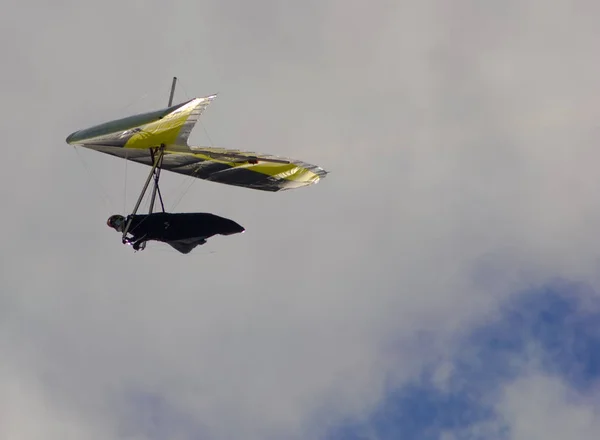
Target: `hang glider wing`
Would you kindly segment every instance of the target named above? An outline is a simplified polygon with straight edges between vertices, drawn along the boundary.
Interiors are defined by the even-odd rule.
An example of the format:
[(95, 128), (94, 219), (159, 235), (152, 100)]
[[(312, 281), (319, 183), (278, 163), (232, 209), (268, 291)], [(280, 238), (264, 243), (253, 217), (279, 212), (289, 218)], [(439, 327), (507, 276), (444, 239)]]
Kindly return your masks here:
[[(214, 182), (260, 190), (273, 192), (311, 185), (316, 183), (328, 173), (323, 168), (300, 161), (277, 156), (263, 155), (235, 150), (205, 147), (199, 148), (190, 147), (189, 151), (171, 150), (167, 147), (165, 150), (161, 168), (173, 172)], [(91, 148), (97, 151), (146, 165), (151, 166), (153, 162), (150, 152), (146, 150), (132, 149), (117, 147), (96, 145)]]
[(202, 98), (198, 98), (161, 110), (134, 116), (110, 122), (71, 134), (67, 139), (67, 143), (86, 147), (97, 151), (143, 164), (151, 166), (153, 161), (149, 148), (165, 146), (161, 169), (214, 182), (266, 191), (279, 191), (311, 185), (316, 183), (328, 173), (323, 168), (301, 161), (289, 158), (221, 148), (188, 146), (187, 140), (192, 129), (203, 111), (217, 95)]
[(175, 147), (187, 147), (187, 141), (192, 130), (202, 113), (216, 97), (215, 95), (197, 98), (169, 107), (155, 111), (131, 116), (102, 124), (72, 133), (67, 137), (66, 142), (72, 145), (78, 145), (95, 149), (95, 147), (112, 147), (128, 149), (146, 149), (164, 144), (176, 149)]

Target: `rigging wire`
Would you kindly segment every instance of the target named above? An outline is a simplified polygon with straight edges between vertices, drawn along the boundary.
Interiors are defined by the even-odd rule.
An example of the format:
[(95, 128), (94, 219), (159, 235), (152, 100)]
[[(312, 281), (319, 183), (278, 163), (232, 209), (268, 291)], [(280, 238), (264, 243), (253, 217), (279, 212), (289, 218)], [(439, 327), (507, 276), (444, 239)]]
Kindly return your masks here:
[[(178, 197), (172, 204), (170, 209), (174, 210), (190, 190), (191, 188), (198, 179), (192, 176), (187, 176), (173, 191), (175, 196), (179, 193)], [(128, 151), (126, 151), (124, 169), (123, 194), (123, 212), (127, 212), (127, 201), (128, 195), (127, 191), (128, 183), (128, 161), (129, 163)], [(114, 203), (108, 194), (110, 194), (103, 185), (97, 180), (94, 183), (98, 188), (105, 204), (110, 211)], [(147, 97), (149, 93), (145, 93), (135, 98), (128, 104), (120, 108), (119, 111), (125, 110), (131, 107)], [(85, 168), (91, 177), (96, 177), (89, 166), (83, 159), (77, 147), (74, 148), (77, 154), (78, 158)], [(214, 147), (213, 141), (206, 127), (201, 118), (198, 121), (202, 127), (204, 133), (209, 142), (210, 148)], [(190, 99), (186, 89), (179, 78), (178, 83), (186, 99)], [(146, 194), (143, 199), (144, 204), (149, 208), (148, 194)]]
[(114, 204), (110, 198), (109, 193), (106, 189), (100, 182), (100, 181), (92, 170), (83, 158), (79, 150), (76, 146), (72, 146), (75, 152), (78, 159), (85, 169), (89, 180), (94, 182), (97, 190), (99, 190), (106, 208), (110, 211), (112, 211), (112, 207)]
[[(79, 150), (80, 148), (76, 146), (72, 146), (78, 159), (86, 171), (88, 179), (92, 180), (99, 191), (101, 195), (106, 208), (111, 212), (113, 211), (113, 207), (117, 206), (108, 194), (110, 194), (101, 183), (99, 178), (98, 178), (84, 159)], [(131, 100), (129, 104), (118, 108), (118, 111), (122, 112), (143, 100), (148, 96), (147, 92)], [(128, 155), (125, 158), (125, 165), (124, 206), (123, 204), (124, 211), (126, 210), (127, 172)]]
[[(169, 253), (174, 255), (183, 256), (180, 252), (169, 246), (164, 247), (164, 243), (151, 242), (147, 242), (148, 244), (146, 250), (153, 252)], [(218, 253), (216, 250), (203, 250), (197, 249), (191, 254), (186, 254), (185, 257), (190, 258), (196, 258)]]
[(124, 187), (123, 208), (123, 212), (126, 212), (127, 206), (127, 181), (128, 161), (129, 163), (128, 157), (129, 151), (125, 150), (125, 166)]
[(148, 94), (146, 91), (141, 97), (139, 96), (135, 98), (128, 104), (118, 109), (118, 111), (122, 112), (128, 109), (135, 104), (145, 99), (148, 95)]
[[(98, 188), (101, 196), (106, 207), (111, 211), (114, 204), (108, 192), (99, 179), (95, 176), (91, 168), (84, 160), (77, 147), (73, 146), (79, 160), (88, 173), (86, 173)], [(123, 199), (123, 211), (127, 212), (127, 194), (129, 151), (125, 152)], [(191, 176), (187, 176), (189, 183), (172, 208), (175, 208), (191, 188), (197, 179)], [(154, 198), (149, 192), (145, 192), (140, 203), (146, 207), (146, 209), (150, 209), (154, 202)], [(127, 105), (121, 108), (120, 111), (127, 109), (148, 96), (147, 92), (141, 97), (135, 99)], [(213, 147), (213, 142), (203, 122), (199, 118), (199, 121), (208, 140), (211, 148)], [(154, 248), (153, 250), (159, 252), (169, 252), (179, 254), (175, 249)], [(208, 250), (205, 252), (200, 252), (194, 255), (198, 257), (216, 253), (214, 250)], [(183, 86), (182, 88), (185, 95), (189, 100), (189, 97)], [(155, 185), (158, 185), (158, 176), (155, 176)], [(162, 205), (162, 197), (159, 192), (160, 201)]]
[[(171, 208), (172, 210), (176, 208), (176, 207), (181, 201), (186, 194), (190, 191), (191, 187), (195, 184), (198, 179), (192, 176), (188, 177), (187, 187), (182, 193), (175, 203)], [(197, 121), (201, 124), (208, 139), (210, 148), (211, 148), (215, 147), (211, 139), (205, 126), (201, 120)], [(185, 179), (183, 183), (187, 183), (185, 181)]]
[[(191, 187), (195, 184), (198, 179), (192, 176), (188, 176), (183, 180), (177, 188), (178, 193), (185, 185), (185, 189), (181, 192), (179, 196), (171, 206), (170, 209), (173, 210), (177, 207), (185, 195), (190, 191)], [(205, 134), (209, 142), (209, 146), (213, 149), (214, 144), (203, 122), (201, 116), (198, 120), (198, 122), (202, 127)], [(187, 100), (191, 98), (189, 96), (180, 80), (179, 84), (185, 95)]]

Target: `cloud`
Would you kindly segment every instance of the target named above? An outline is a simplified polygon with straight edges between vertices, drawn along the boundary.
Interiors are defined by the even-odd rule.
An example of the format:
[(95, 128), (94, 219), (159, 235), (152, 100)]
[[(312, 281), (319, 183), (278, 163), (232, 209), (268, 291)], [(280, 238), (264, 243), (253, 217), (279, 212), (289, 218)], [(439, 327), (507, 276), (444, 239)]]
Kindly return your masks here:
[(511, 440), (529, 439), (536, 438), (559, 439), (567, 438), (590, 439), (596, 438), (600, 422), (597, 406), (572, 401), (569, 395), (570, 391), (559, 378), (534, 375), (520, 379), (511, 384), (506, 388), (504, 397), (498, 408), (499, 412), (511, 427)]
[[(3, 363), (1, 407), (11, 405), (17, 382), (23, 391), (0, 434), (64, 439), (72, 428), (92, 438), (153, 438), (156, 432), (185, 438), (200, 431), (207, 438), (318, 438), (340, 419), (367, 417), (389, 390), (401, 387), (485, 319), (511, 294), (556, 276), (597, 285), (597, 122), (598, 60), (590, 55), (596, 47), (595, 4), (533, 1), (481, 6), (469, 1), (412, 3), (311, 2), (289, 8), (270, 1), (177, 3), (109, 1), (95, 4), (78, 2), (14, 4), (3, 15), (0, 40), (6, 66), (1, 83), (5, 170), (0, 175), (0, 197), (4, 202), (0, 305)], [(182, 79), (175, 98), (221, 92), (192, 136), (193, 142), (289, 155), (322, 165), (333, 173), (316, 187), (283, 195), (261, 194), (196, 181), (176, 209), (213, 212), (233, 218), (248, 229), (242, 238), (221, 238), (185, 259), (158, 246), (134, 256), (104, 224), (107, 217), (130, 207), (148, 170), (91, 152), (76, 153), (63, 142), (69, 132), (105, 120), (165, 105), (172, 75)], [(167, 205), (182, 193), (178, 176), (163, 176)], [(455, 370), (437, 372), (436, 383), (444, 385)], [(157, 428), (144, 419), (157, 411)]]
[(596, 354), (600, 345), (598, 318), (600, 311), (597, 295), (585, 286), (562, 282), (555, 282), (546, 286), (517, 294), (501, 306), (500, 311), (473, 328), (441, 357), (433, 361), (408, 383), (388, 390), (382, 403), (366, 418), (351, 419), (332, 428), (329, 439), (377, 439), (400, 438), (475, 440), (480, 439), (517, 440), (523, 438), (590, 438), (600, 422), (597, 390), (600, 376)]

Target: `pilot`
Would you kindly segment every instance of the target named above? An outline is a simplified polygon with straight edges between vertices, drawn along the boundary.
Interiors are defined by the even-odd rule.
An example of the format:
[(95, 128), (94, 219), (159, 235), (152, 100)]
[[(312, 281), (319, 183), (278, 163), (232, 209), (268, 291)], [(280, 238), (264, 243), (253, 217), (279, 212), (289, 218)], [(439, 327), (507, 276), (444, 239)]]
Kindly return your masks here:
[[(146, 241), (157, 241), (166, 243), (183, 253), (188, 253), (195, 247), (206, 243), (207, 239), (215, 235), (230, 235), (245, 232), (244, 228), (234, 221), (209, 213), (175, 213), (158, 212), (150, 214), (132, 215), (125, 217), (121, 215), (113, 215), (109, 217), (106, 223), (111, 228), (123, 234), (122, 240), (123, 244), (132, 245), (134, 250), (144, 249)], [(127, 238), (127, 234), (132, 235)]]
[(123, 232), (125, 226), (126, 218), (120, 215), (112, 215), (112, 216), (108, 218), (107, 223), (108, 226), (114, 229), (119, 232)]
[[(123, 232), (127, 223), (127, 219), (121, 215), (113, 215), (107, 219), (107, 225), (112, 228), (119, 232)], [(132, 244), (135, 251), (136, 250), (140, 250), (143, 240), (139, 239), (142, 237), (136, 237), (134, 233), (132, 238), (123, 237), (123, 244)]]

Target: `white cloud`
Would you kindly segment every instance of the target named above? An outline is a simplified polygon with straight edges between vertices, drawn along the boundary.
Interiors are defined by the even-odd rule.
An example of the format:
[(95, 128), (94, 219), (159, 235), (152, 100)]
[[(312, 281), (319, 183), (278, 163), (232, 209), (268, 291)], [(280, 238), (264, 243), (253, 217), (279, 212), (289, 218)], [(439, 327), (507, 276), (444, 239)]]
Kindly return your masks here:
[(82, 413), (71, 407), (55, 395), (48, 394), (40, 377), (32, 376), (23, 371), (6, 368), (7, 362), (3, 362), (0, 378), (0, 437), (7, 440), (26, 439), (58, 438), (71, 439), (79, 438), (96, 439), (111, 437), (113, 433), (104, 425), (91, 423)]
[[(119, 437), (124, 391), (139, 387), (159, 395), (218, 438), (303, 437), (315, 412), (364, 413), (377, 401), (389, 375), (399, 384), (442, 346), (423, 346), (415, 336), (422, 330), (451, 339), (513, 288), (552, 275), (578, 276), (595, 282), (598, 241), (597, 175), (597, 80), (600, 64), (593, 56), (599, 34), (593, 20), (595, 4), (582, 2), (567, 11), (534, 0), (484, 7), (471, 2), (377, 3), (370, 7), (333, 1), (287, 9), (275, 2), (191, 3), (107, 3), (16, 4), (2, 18), (3, 79), (1, 83), (5, 170), (0, 175), (0, 197), (4, 202), (0, 307), (6, 373), (0, 381), (10, 391), (14, 380), (25, 381), (21, 403), (12, 406), (14, 391), (0, 394), (0, 406), (12, 408), (4, 432), (21, 433), (19, 439), (69, 438), (56, 423), (79, 426), (93, 438)], [(124, 163), (83, 151), (90, 175), (63, 140), (71, 131), (125, 113), (164, 105), (171, 75), (178, 75), (187, 95), (222, 92), (203, 119), (214, 142), (223, 146), (292, 155), (324, 166), (333, 172), (319, 187), (281, 195), (259, 194), (197, 182), (177, 209), (216, 212), (237, 220), (249, 230), (243, 237), (215, 239), (209, 248), (184, 258), (170, 252), (129, 253), (103, 222), (123, 204)], [(476, 260), (487, 254), (493, 271), (505, 274), (491, 285), (471, 280)], [(147, 170), (129, 165), (128, 207)], [(109, 211), (92, 179), (98, 179), (113, 202)], [(181, 180), (169, 175), (163, 185), (172, 193)], [(200, 124), (192, 138), (204, 143)], [(149, 98), (121, 110), (146, 92)], [(53, 401), (51, 414), (40, 408)]]
[(600, 415), (597, 407), (591, 402), (586, 402), (578, 396), (564, 383), (559, 378), (545, 375), (540, 373), (535, 373), (519, 378), (505, 388), (502, 399), (496, 409), (510, 427), (510, 440), (535, 439), (560, 439), (575, 438), (583, 440), (596, 439), (600, 424)]

